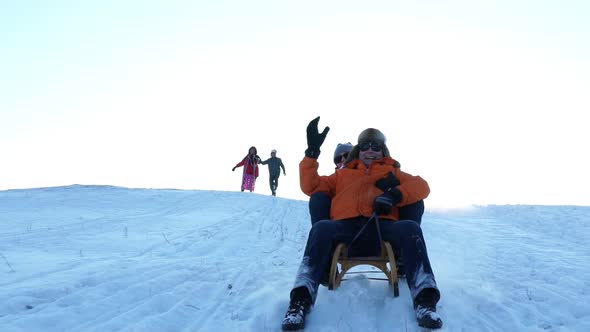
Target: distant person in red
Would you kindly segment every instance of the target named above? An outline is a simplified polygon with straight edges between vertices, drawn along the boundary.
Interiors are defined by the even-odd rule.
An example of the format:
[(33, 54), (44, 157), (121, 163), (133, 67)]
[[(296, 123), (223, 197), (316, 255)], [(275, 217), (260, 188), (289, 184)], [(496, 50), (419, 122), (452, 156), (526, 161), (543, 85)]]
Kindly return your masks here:
[(236, 168), (242, 166), (244, 167), (241, 187), (241, 191), (248, 190), (253, 193), (254, 189), (256, 180), (259, 174), (259, 169), (258, 165), (261, 161), (261, 158), (257, 154), (257, 148), (253, 146), (249, 148), (248, 155), (241, 161), (232, 168), (233, 172)]

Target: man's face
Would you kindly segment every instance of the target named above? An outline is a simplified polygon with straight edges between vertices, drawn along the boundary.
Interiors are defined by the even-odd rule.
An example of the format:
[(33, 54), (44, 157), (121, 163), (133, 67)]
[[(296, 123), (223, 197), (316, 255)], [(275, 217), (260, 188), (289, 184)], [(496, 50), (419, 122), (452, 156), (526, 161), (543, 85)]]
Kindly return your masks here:
[(376, 160), (380, 160), (384, 157), (383, 152), (383, 145), (377, 142), (365, 142), (359, 145), (359, 159), (368, 167), (372, 162)]

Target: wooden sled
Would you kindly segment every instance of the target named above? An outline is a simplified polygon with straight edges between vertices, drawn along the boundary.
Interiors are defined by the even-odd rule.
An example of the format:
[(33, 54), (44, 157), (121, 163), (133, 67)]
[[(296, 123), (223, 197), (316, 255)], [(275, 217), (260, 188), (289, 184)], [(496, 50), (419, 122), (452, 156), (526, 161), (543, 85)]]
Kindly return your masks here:
[[(387, 277), (387, 279), (379, 278), (368, 278), (378, 280), (388, 280), (393, 289), (394, 298), (399, 296), (399, 283), (394, 254), (390, 243), (384, 241), (381, 245), (381, 256), (351, 257), (347, 256), (347, 246), (343, 243), (339, 243), (336, 248), (333, 255), (329, 278), (329, 290), (334, 290), (338, 288), (345, 275), (349, 269), (358, 265), (371, 265), (382, 271)], [(358, 273), (372, 273), (378, 271), (367, 271), (365, 272), (355, 272)]]

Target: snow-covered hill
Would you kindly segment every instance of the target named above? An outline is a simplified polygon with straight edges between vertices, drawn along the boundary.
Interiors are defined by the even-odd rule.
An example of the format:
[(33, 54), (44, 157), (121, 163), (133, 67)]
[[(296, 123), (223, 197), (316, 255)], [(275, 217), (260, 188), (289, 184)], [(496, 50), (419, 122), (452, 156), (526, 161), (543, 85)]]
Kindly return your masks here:
[[(310, 226), (307, 202), (239, 192), (128, 189), (119, 187), (76, 186), (0, 191), (0, 331), (278, 331), (288, 303), (288, 297)], [(443, 331), (590, 331), (590, 207), (562, 206), (488, 206), (445, 211), (428, 209), (422, 223), (431, 260), (442, 294), (439, 311), (444, 320)], [(406, 285), (402, 281), (399, 298), (394, 298), (386, 282), (368, 279), (360, 273), (333, 292), (321, 287), (315, 308), (309, 316), (306, 331), (418, 331)]]

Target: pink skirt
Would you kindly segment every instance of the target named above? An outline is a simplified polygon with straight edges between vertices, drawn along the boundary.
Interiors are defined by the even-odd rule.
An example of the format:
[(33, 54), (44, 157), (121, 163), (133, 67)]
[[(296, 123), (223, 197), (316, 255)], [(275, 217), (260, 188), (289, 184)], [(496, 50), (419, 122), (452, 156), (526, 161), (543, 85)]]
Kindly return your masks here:
[(250, 192), (254, 191), (255, 184), (256, 180), (256, 178), (254, 175), (248, 174), (243, 174), (243, 176), (241, 188), (242, 191), (247, 190), (251, 191)]

